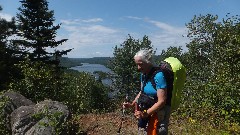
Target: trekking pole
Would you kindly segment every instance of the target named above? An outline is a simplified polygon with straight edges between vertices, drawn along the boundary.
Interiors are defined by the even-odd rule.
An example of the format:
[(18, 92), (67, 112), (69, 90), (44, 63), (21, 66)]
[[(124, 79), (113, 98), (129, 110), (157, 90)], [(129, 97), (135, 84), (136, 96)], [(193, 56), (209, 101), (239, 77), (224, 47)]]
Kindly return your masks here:
[[(137, 135), (147, 135), (146, 130), (146, 129), (142, 127), (142, 122), (144, 121), (139, 121), (138, 119), (138, 131)], [(140, 108), (138, 104), (139, 103), (135, 103), (135, 111), (139, 111), (140, 109)]]
[(121, 130), (123, 122), (124, 117), (125, 113), (124, 115), (125, 111), (125, 110), (122, 106), (122, 113), (121, 122), (119, 128), (117, 132), (118, 135), (120, 135)]
[[(138, 103), (135, 103), (135, 111), (139, 111), (139, 108)], [(138, 124), (138, 131), (137, 135), (141, 135), (142, 133), (141, 134), (141, 129)]]
[[(135, 103), (135, 111), (139, 111), (139, 107), (138, 103)], [(141, 129), (138, 124), (138, 131), (137, 135), (141, 135), (142, 133), (141, 134)]]
[[(121, 130), (123, 122), (124, 122), (125, 113), (125, 109), (122, 105), (122, 111), (121, 122), (119, 128), (117, 132), (118, 135), (120, 135)], [(125, 98), (125, 102), (129, 102), (129, 100), (128, 93)]]

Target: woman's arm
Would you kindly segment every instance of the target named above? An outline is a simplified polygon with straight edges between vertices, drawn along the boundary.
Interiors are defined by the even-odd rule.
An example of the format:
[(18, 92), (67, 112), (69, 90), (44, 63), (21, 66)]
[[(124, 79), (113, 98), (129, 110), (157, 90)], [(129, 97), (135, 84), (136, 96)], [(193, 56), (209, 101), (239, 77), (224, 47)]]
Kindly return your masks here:
[(167, 89), (165, 88), (163, 89), (158, 89), (157, 92), (158, 101), (150, 108), (146, 111), (148, 115), (150, 115), (157, 111), (157, 110), (161, 108), (166, 104), (167, 94)]
[(160, 109), (165, 105), (166, 101), (167, 89), (161, 89), (157, 90), (158, 103), (157, 101), (152, 107), (145, 111), (144, 112), (140, 111), (135, 111), (135, 114), (133, 114), (137, 117), (135, 118), (145, 118), (149, 116), (150, 115), (151, 115), (159, 109)]
[(125, 102), (123, 103), (123, 107), (126, 108), (134, 107), (136, 102), (137, 102), (138, 99), (141, 93), (141, 91), (140, 91), (133, 101), (131, 102), (133, 103)]

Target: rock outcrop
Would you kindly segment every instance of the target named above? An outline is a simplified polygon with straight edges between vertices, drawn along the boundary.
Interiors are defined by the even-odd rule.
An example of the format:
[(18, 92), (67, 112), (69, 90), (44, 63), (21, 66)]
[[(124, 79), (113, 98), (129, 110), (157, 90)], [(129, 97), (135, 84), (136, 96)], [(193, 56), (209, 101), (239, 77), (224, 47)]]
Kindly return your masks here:
[(7, 96), (7, 101), (5, 106), (2, 111), (6, 119), (6, 121), (5, 119), (6, 125), (12, 133), (12, 135), (50, 135), (55, 134), (60, 131), (65, 129), (61, 129), (61, 125), (66, 122), (70, 114), (69, 113), (67, 106), (57, 101), (47, 100), (45, 100), (36, 104), (31, 101), (20, 94), (15, 92), (5, 92), (0, 98), (1, 99), (2, 99)]

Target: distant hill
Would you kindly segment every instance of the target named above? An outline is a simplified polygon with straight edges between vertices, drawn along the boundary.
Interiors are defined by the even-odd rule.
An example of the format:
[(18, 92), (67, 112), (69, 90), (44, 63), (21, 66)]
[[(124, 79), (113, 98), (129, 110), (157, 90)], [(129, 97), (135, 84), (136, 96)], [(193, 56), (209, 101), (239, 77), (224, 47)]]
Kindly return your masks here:
[[(71, 67), (80, 66), (83, 64), (81, 63), (99, 64), (103, 65), (107, 67), (109, 67), (109, 63), (111, 59), (112, 61), (113, 57), (101, 57), (85, 58), (74, 58), (62, 57), (61, 56), (60, 61), (61, 66), (69, 68)], [(159, 55), (156, 56), (155, 55), (153, 59), (158, 61), (162, 60), (162, 57)]]
[(110, 57), (101, 57), (85, 58), (74, 58), (62, 57), (61, 56), (60, 61), (61, 66), (69, 68), (69, 67), (80, 66), (83, 64), (81, 63), (99, 64), (104, 65), (104, 66), (108, 66), (109, 62), (112, 58)]

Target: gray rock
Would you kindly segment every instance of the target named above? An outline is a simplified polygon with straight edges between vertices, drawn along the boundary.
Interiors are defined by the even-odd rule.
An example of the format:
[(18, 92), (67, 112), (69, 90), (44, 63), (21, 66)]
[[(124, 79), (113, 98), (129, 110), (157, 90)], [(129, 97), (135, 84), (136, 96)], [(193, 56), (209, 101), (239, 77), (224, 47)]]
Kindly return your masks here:
[(38, 122), (30, 129), (27, 131), (25, 135), (52, 135), (56, 134), (56, 133), (53, 127), (49, 126), (45, 126), (41, 124), (45, 123), (49, 123), (50, 122), (49, 119), (45, 118), (42, 119)]
[(46, 109), (47, 109), (49, 113), (53, 114), (61, 112), (62, 114), (60, 116), (60, 121), (66, 121), (66, 120), (69, 115), (69, 111), (67, 106), (57, 101), (47, 100), (43, 100), (45, 101), (39, 102), (39, 103), (35, 105), (34, 110), (35, 113), (40, 113), (46, 111)]
[(34, 103), (33, 102), (22, 95), (16, 92), (15, 92), (9, 91), (11, 92), (7, 92), (2, 95), (5, 96), (9, 98), (11, 100), (13, 108), (16, 109), (21, 106), (25, 106), (34, 105), (36, 104)]
[[(61, 128), (61, 125), (66, 122), (70, 114), (69, 113), (67, 106), (57, 101), (47, 100), (45, 100), (36, 104), (31, 101), (20, 94), (15, 92), (7, 92), (0, 96), (0, 100), (5, 101), (5, 100), (7, 96), (7, 101), (5, 106), (2, 111), (5, 118), (7, 119), (5, 120), (7, 128), (12, 131), (12, 135), (50, 135), (55, 134), (57, 133), (56, 128)], [(63, 130), (65, 129), (60, 129)]]
[(7, 101), (5, 106), (2, 111), (3, 112), (3, 116), (5, 117), (6, 126), (9, 130), (11, 129), (10, 124), (10, 117), (12, 112), (16, 109), (22, 106), (26, 106), (35, 105), (35, 103), (34, 103), (30, 100), (26, 98), (20, 94), (15, 92), (10, 91), (5, 93), (0, 97), (1, 100), (5, 98), (7, 98)]
[(11, 124), (12, 134), (15, 135), (25, 135), (25, 134), (31, 127), (35, 125), (35, 123), (37, 123), (32, 116), (34, 112), (34, 106), (22, 106), (18, 108), (12, 112), (11, 117)]
[(41, 102), (40, 102), (34, 106), (23, 106), (17, 109), (13, 112), (11, 116), (12, 134), (15, 135), (51, 135), (56, 133), (55, 128), (59, 128), (62, 123), (66, 122), (66, 121), (69, 116), (69, 112), (67, 106), (64, 105), (56, 101), (46, 100)]

